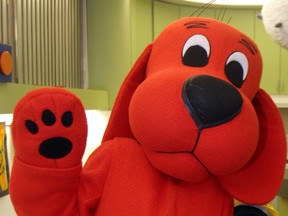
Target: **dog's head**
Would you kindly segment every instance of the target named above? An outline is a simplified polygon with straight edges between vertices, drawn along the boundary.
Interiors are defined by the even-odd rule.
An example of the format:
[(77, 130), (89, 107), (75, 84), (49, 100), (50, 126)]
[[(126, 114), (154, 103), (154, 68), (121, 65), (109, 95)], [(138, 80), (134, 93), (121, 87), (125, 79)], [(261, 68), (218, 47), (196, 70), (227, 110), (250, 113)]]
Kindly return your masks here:
[[(244, 202), (260, 203), (272, 198), (278, 190), (282, 180), (285, 161), (285, 135), (280, 116), (275, 106), (269, 97), (264, 91), (259, 89), (262, 69), (262, 62), (259, 50), (253, 41), (235, 28), (216, 20), (205, 18), (183, 18), (171, 24), (161, 33), (157, 39), (146, 48), (128, 75), (122, 86), (112, 112), (111, 118), (103, 140), (107, 140), (116, 137), (130, 137), (136, 139), (143, 148), (151, 164), (161, 171), (176, 178), (193, 183), (199, 182), (211, 177), (216, 177), (228, 193)], [(251, 192), (247, 190), (256, 190)]]

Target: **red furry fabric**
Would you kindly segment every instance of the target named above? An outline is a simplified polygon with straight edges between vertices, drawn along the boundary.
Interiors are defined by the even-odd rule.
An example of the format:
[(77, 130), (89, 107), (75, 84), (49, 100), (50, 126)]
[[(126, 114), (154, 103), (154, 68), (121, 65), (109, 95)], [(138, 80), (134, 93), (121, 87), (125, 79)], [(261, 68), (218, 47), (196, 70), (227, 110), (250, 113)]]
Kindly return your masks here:
[(260, 135), (256, 152), (248, 164), (241, 171), (229, 176), (221, 177), (220, 181), (225, 189), (239, 200), (245, 202), (256, 204), (263, 204), (267, 202), (267, 200), (272, 200), (278, 191), (283, 179), (283, 171), (285, 168), (286, 140), (283, 134), (285, 133), (282, 121), (277, 108), (269, 96), (262, 90), (260, 90), (253, 101), (254, 106), (259, 120), (260, 128)]
[[(21, 184), (13, 183), (13, 189), (12, 193), (13, 201), (19, 216), (34, 215), (95, 215), (99, 216), (154, 215), (165, 215), (169, 216), (182, 215), (210, 215), (212, 211), (214, 215), (232, 215), (233, 209), (232, 199), (222, 189), (218, 182), (215, 178), (211, 178), (198, 184), (191, 184), (161, 173), (150, 164), (145, 155), (141, 147), (133, 140), (125, 138), (118, 138), (104, 144), (92, 154), (90, 159), (82, 172), (79, 187), (78, 184), (78, 176), (81, 169), (79, 166), (71, 169), (45, 169), (37, 167), (28, 166), (16, 158), (14, 173), (18, 174), (12, 178), (16, 180), (21, 176)], [(22, 194), (14, 194), (22, 190)], [(79, 196), (77, 200), (77, 192)]]
[[(23, 98), (15, 108), (12, 130), (16, 150), (11, 179), (11, 197), (17, 213), (21, 216), (41, 215), (120, 216), (164, 216), (233, 216), (233, 198), (249, 204), (262, 204), (268, 202), (276, 195), (283, 178), (286, 153), (285, 132), (279, 112), (269, 96), (259, 86), (262, 70), (262, 62), (260, 53), (255, 43), (236, 29), (213, 19), (189, 17), (181, 19), (173, 23), (164, 30), (157, 39), (146, 48), (133, 67), (122, 85), (117, 98), (101, 145), (90, 157), (85, 166), (81, 169), (81, 158), (85, 145), (87, 130), (86, 120), (83, 107), (78, 98), (63, 89), (51, 88), (33, 91)], [(188, 94), (195, 91), (198, 95)]]

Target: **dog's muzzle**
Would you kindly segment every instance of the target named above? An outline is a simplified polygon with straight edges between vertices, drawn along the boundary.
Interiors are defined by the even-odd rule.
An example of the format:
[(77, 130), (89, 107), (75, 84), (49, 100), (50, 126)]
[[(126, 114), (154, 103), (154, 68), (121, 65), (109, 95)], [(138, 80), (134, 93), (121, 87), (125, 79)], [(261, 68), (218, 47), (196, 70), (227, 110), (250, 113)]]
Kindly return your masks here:
[(207, 128), (212, 127), (223, 124), (231, 120), (240, 113), (242, 106), (243, 100), (240, 94), (237, 89), (230, 84), (220, 79), (206, 75), (201, 75), (193, 77), (186, 80), (183, 87), (182, 92), (182, 96), (185, 104), (190, 114), (197, 125), (199, 129)]

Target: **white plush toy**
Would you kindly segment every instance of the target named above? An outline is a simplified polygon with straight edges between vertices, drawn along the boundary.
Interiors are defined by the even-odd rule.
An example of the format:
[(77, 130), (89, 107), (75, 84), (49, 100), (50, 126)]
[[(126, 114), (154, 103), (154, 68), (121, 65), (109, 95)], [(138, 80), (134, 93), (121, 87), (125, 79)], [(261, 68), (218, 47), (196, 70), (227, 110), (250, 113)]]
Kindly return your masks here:
[(283, 47), (288, 49), (288, 0), (269, 0), (264, 3), (261, 13), (258, 17), (263, 20), (264, 25), (267, 33), (278, 43)]

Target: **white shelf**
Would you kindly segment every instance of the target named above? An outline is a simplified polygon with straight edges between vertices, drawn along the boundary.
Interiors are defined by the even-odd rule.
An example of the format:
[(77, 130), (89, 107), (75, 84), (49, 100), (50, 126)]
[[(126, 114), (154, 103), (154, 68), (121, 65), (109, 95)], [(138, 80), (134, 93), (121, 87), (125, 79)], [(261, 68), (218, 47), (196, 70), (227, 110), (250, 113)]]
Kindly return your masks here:
[(270, 95), (272, 99), (279, 109), (280, 108), (288, 108), (288, 95)]

